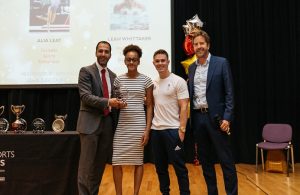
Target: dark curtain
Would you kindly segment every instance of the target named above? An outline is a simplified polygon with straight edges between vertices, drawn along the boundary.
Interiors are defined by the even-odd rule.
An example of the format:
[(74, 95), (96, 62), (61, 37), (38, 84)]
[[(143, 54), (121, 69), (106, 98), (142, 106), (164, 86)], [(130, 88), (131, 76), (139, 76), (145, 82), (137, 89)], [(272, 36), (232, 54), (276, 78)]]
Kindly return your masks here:
[(26, 105), (23, 113), (19, 116), (27, 121), (28, 130), (32, 130), (32, 121), (36, 118), (41, 118), (45, 121), (46, 125), (46, 130), (52, 130), (52, 123), (55, 119), (54, 115), (63, 115), (67, 114), (67, 117), (65, 121), (65, 130), (76, 130), (76, 124), (80, 103), (78, 91), (77, 87), (73, 87), (71, 88), (51, 88), (15, 89), (0, 89), (0, 106), (4, 105), (5, 109), (4, 113), (1, 117), (5, 117), (8, 121), (12, 122), (17, 118), (11, 111), (11, 105)]
[(184, 72), (182, 67), (180, 67), (180, 61), (187, 59), (182, 48), (184, 36), (181, 24), (185, 24), (185, 20), (192, 18), (196, 13), (204, 23), (203, 29), (208, 32), (211, 38), (211, 47), (210, 51), (213, 55), (217, 55), (225, 57), (230, 61), (234, 80), (235, 90), (235, 118), (232, 136), (233, 149), (236, 157), (237, 162), (255, 163), (255, 144), (262, 140), (262, 128), (265, 123), (288, 123), (292, 125), (293, 129), (293, 139), (296, 161), (299, 161), (300, 151), (300, 134), (299, 130), (300, 126), (298, 122), (300, 113), (300, 105), (299, 101), (300, 97), (298, 90), (300, 86), (300, 78), (298, 74), (300, 70), (300, 16), (299, 12), (300, 8), (298, 0), (277, 1), (257, 0), (246, 1), (234, 0), (194, 0), (184, 1), (176, 0), (174, 4), (175, 59), (176, 67), (175, 72), (180, 75), (184, 76)]
[[(300, 12), (299, 0), (276, 1), (258, 0), (245, 1), (235, 0), (191, 0), (187, 1), (177, 0), (173, 1), (174, 7), (173, 29), (174, 50), (175, 54), (174, 65), (174, 72), (182, 77), (187, 78), (180, 62), (186, 59), (182, 46), (184, 38), (182, 27), (186, 20), (197, 14), (204, 23), (203, 29), (208, 32), (211, 38), (211, 46), (210, 53), (225, 57), (230, 61), (234, 80), (235, 90), (235, 119), (232, 129), (232, 144), (236, 162), (249, 163), (255, 163), (255, 144), (261, 140), (262, 127), (266, 123), (287, 123), (292, 124), (295, 161), (300, 161), (300, 126), (298, 120), (300, 113), (300, 96), (297, 92), (300, 82), (299, 71), (300, 59)], [(13, 122), (14, 116), (8, 111), (10, 104), (26, 104), (26, 109), (21, 116), (29, 122), (38, 117), (44, 118), (47, 123), (47, 129), (51, 129), (51, 124), (54, 119), (54, 114), (68, 114), (66, 125), (66, 130), (75, 130), (79, 106), (79, 97), (77, 88), (52, 89), (0, 89), (0, 105), (6, 105), (5, 117)], [(191, 135), (187, 132), (186, 147), (187, 156), (189, 161), (193, 161), (193, 144)]]

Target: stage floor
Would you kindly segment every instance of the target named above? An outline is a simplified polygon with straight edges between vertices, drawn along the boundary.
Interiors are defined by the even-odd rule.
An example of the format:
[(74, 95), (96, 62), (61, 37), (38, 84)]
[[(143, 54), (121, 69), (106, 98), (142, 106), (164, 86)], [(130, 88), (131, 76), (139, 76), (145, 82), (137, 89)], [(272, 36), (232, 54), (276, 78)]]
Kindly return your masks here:
[[(293, 195), (300, 194), (300, 165), (298, 162), (295, 166), (295, 173), (290, 173), (290, 177), (287, 177), (286, 174), (278, 173), (263, 172), (261, 166), (259, 166), (259, 171), (255, 174), (255, 165), (243, 164), (236, 164), (237, 169), (239, 194), (256, 195), (270, 194), (278, 195), (282, 194), (287, 195)], [(155, 171), (155, 166), (151, 163), (144, 164), (144, 175), (140, 190), (140, 195), (160, 195), (158, 180)], [(191, 164), (187, 164), (189, 172), (190, 185), (191, 195), (207, 194), (206, 188), (201, 168), (199, 166), (195, 166)], [(112, 165), (107, 165), (105, 170), (100, 188), (99, 195), (105, 194), (110, 195), (115, 195), (114, 185), (112, 173)], [(133, 166), (126, 166), (123, 170), (123, 195), (133, 195), (133, 173), (134, 169)], [(177, 179), (172, 165), (169, 168), (171, 184), (170, 188), (171, 190), (171, 195), (179, 195), (179, 191), (177, 183)], [(222, 176), (222, 172), (220, 166), (216, 165), (219, 193), (221, 195), (225, 194), (224, 184)]]

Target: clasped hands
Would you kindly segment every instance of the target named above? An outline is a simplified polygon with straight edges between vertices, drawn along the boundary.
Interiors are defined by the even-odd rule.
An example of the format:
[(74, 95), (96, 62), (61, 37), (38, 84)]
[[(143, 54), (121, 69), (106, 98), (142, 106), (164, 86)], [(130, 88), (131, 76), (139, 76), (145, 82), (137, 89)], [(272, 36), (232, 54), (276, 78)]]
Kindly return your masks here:
[(114, 107), (120, 109), (127, 107), (127, 103), (121, 99), (117, 98), (112, 98), (110, 99), (109, 100), (109, 106)]

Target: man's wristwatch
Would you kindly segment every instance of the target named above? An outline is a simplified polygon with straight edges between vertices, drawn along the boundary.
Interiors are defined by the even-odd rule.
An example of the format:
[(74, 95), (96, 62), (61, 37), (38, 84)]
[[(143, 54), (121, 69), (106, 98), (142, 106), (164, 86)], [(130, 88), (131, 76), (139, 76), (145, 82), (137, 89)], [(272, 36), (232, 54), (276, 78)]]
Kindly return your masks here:
[(184, 127), (179, 127), (179, 131), (183, 133), (187, 132), (186, 131), (186, 128)]

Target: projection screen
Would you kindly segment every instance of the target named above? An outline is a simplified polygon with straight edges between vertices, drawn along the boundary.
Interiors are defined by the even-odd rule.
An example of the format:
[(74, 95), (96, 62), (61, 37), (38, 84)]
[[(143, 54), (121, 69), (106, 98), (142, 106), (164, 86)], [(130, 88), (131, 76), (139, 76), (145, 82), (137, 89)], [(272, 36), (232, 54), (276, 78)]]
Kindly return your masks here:
[(12, 0), (8, 1), (1, 1), (0, 6), (1, 33), (0, 40), (0, 86), (44, 85), (55, 84), (62, 85), (77, 84), (79, 69), (83, 66), (90, 65), (96, 61), (95, 52), (95, 47), (98, 41), (105, 40), (111, 43), (112, 47), (112, 56), (108, 66), (118, 75), (126, 72), (126, 67), (123, 61), (124, 57), (122, 53), (123, 48), (129, 44), (135, 44), (140, 46), (143, 50), (143, 54), (139, 68), (139, 72), (143, 73), (153, 78), (157, 78), (157, 73), (152, 63), (152, 54), (158, 49), (162, 48), (168, 51), (171, 57), (171, 0), (91, 0), (87, 1), (77, 0)]

